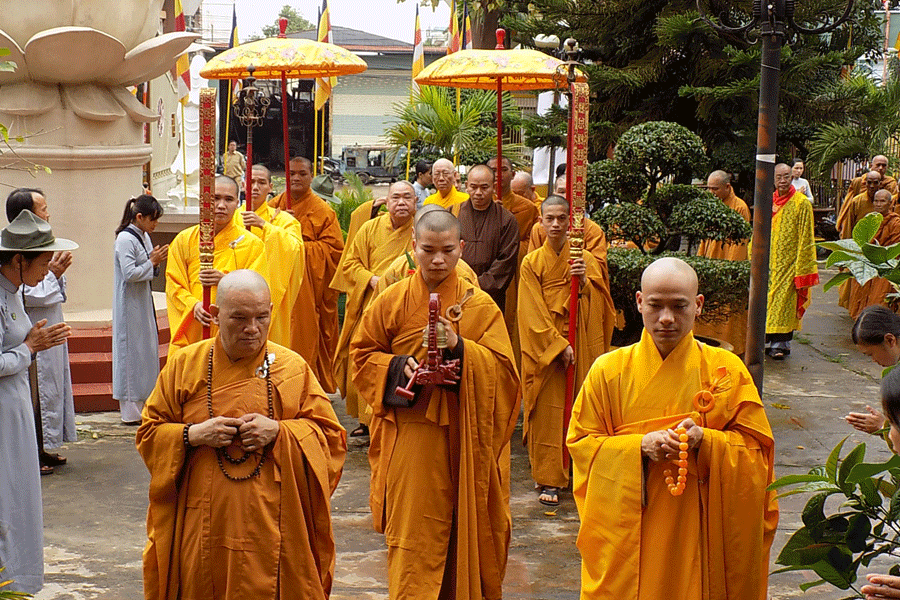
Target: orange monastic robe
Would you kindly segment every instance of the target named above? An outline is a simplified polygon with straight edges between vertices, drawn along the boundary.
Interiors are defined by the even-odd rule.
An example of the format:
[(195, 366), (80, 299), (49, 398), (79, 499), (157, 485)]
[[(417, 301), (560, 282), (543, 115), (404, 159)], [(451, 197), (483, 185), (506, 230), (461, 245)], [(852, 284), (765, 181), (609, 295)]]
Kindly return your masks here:
[(372, 471), (370, 505), (376, 531), (384, 532), (388, 547), (389, 587), (392, 600), (454, 598), (458, 600), (498, 600), (501, 596), (511, 530), (511, 516), (509, 504), (510, 440), (519, 411), (519, 382), (504, 319), (490, 296), (451, 274), (433, 291), (441, 296), (443, 310), (461, 300), (469, 290), (474, 294), (463, 307), (462, 319), (454, 325), (463, 341), (460, 389), (438, 387), (410, 408), (393, 408), (383, 403), (392, 360), (403, 354), (423, 361), (427, 350), (422, 347), (422, 333), (428, 322), (429, 291), (420, 273), (394, 284), (377, 297), (366, 312), (350, 347), (354, 382), (373, 411), (369, 457)]
[[(547, 242), (539, 249), (526, 255), (521, 267), (518, 303), (518, 324), (521, 348), (524, 422), (523, 427), (523, 441), (528, 449), (533, 480), (543, 486), (566, 487), (569, 481), (568, 469), (563, 466), (565, 392), (566, 388), (566, 369), (557, 358), (568, 346), (570, 292), (571, 288), (568, 241), (558, 255)], [(597, 260), (589, 253), (584, 253), (587, 281), (579, 292), (575, 352), (575, 394), (579, 390), (588, 370), (598, 356), (609, 350), (613, 325), (606, 312), (608, 291)]]
[[(706, 336), (726, 341), (734, 347), (734, 354), (743, 354), (745, 349), (747, 326), (747, 310), (732, 314), (725, 323), (711, 324), (702, 321), (702, 317), (695, 322), (694, 331), (696, 335)], [(709, 258), (737, 261), (748, 261), (748, 245), (746, 240), (739, 244), (731, 244), (710, 240), (703, 240), (700, 244), (697, 255)], [(750, 213), (746, 203), (735, 195), (732, 190), (731, 196), (724, 203), (727, 207), (737, 211), (749, 224), (750, 220)]]
[(332, 370), (338, 338), (337, 293), (328, 286), (333, 278), (344, 246), (343, 237), (335, 212), (327, 203), (309, 189), (300, 199), (292, 199), (290, 206), (283, 192), (270, 201), (270, 205), (283, 210), (291, 209), (301, 226), (306, 256), (306, 270), (295, 308), (299, 325), (290, 347), (296, 348), (313, 369), (325, 392), (333, 393), (335, 388)]
[(397, 229), (393, 227), (389, 213), (363, 223), (353, 241), (345, 249), (337, 272), (331, 284), (332, 289), (347, 293), (347, 298), (343, 325), (338, 344), (334, 368), (334, 374), (337, 386), (344, 395), (348, 414), (369, 423), (365, 402), (361, 400), (350, 379), (349, 362), (350, 342), (364, 312), (375, 295), (375, 290), (368, 284), (373, 276), (381, 276), (394, 259), (411, 249), (413, 218)]
[[(170, 246), (166, 268), (166, 294), (168, 318), (172, 334), (170, 343), (174, 347), (181, 347), (202, 340), (202, 326), (193, 317), (193, 307), (203, 299), (203, 287), (199, 280), (199, 224), (183, 230), (177, 235)], [(258, 237), (232, 221), (214, 236), (214, 253), (213, 268), (225, 273), (240, 269), (249, 269), (257, 272), (269, 281), (264, 245)], [(211, 304), (215, 304), (216, 290), (215, 286), (211, 290)], [(215, 336), (218, 328), (213, 322), (210, 336)]]
[[(299, 320), (294, 309), (305, 272), (305, 252), (299, 222), (287, 213), (273, 208), (264, 203), (254, 211), (266, 222), (263, 228), (251, 227), (250, 231), (261, 239), (265, 247), (265, 258), (273, 308), (269, 331), (269, 340), (286, 347), (290, 347), (299, 326)], [(234, 218), (237, 225), (244, 226), (241, 211), (236, 211)]]
[[(850, 287), (849, 310), (852, 318), (856, 319), (865, 307), (872, 305), (881, 304), (887, 306), (885, 296), (896, 291), (889, 281), (881, 277), (876, 277), (860, 286), (855, 279), (849, 279)], [(888, 212), (884, 219), (878, 232), (875, 237), (875, 241), (882, 246), (888, 246), (900, 242), (900, 215), (893, 212)]]
[[(852, 179), (844, 199), (844, 204), (861, 193), (865, 193), (866, 189), (865, 182), (865, 174)], [(885, 175), (882, 179), (881, 185), (881, 189), (887, 189), (892, 195), (896, 199), (900, 190), (897, 180), (893, 177), (889, 175)]]
[(530, 236), (533, 228), (540, 215), (539, 210), (535, 208), (534, 203), (510, 190), (502, 198), (502, 206), (512, 213), (518, 224), (520, 241), (516, 273), (506, 291), (506, 299), (504, 309), (505, 321), (509, 330), (514, 350), (518, 356), (520, 352), (519, 346), (517, 320), (516, 314), (517, 306), (519, 273), (523, 259), (527, 253)]
[[(842, 239), (851, 239), (853, 227), (865, 216), (875, 210), (866, 190), (863, 184), (862, 192), (852, 196), (848, 195), (841, 207), (841, 209), (836, 221), (836, 227)], [(851, 283), (845, 280), (839, 287), (839, 305), (850, 310)], [(853, 184), (858, 180), (854, 179)]]
[[(639, 343), (602, 355), (591, 368), (574, 406), (567, 442), (573, 461), (573, 493), (581, 520), (577, 544), (582, 556), (582, 600), (654, 600), (676, 597), (680, 600), (766, 600), (770, 549), (779, 517), (774, 493), (765, 490), (773, 480), (774, 442), (764, 409), (748, 371), (735, 354), (697, 342), (690, 331), (664, 360), (646, 330)], [(666, 487), (664, 471), (673, 468), (673, 463), (643, 461), (640, 444), (645, 433), (675, 427), (688, 416), (705, 428), (699, 448), (689, 452), (687, 484), (682, 496), (672, 496)], [(699, 390), (710, 389), (721, 374), (713, 392), (713, 407), (704, 418), (694, 409), (692, 399)]]
[[(273, 444), (267, 447), (259, 475), (244, 481), (231, 481), (220, 470), (215, 449), (206, 445), (185, 449), (183, 434), (185, 423), (199, 423), (209, 418), (206, 380), (210, 349), (215, 343), (212, 373), (212, 410), (215, 415), (237, 417), (250, 413), (268, 414), (267, 380), (257, 376), (264, 363), (265, 346), (257, 355), (233, 362), (227, 357), (218, 336), (172, 353), (144, 409), (142, 424), (137, 433), (137, 447), (151, 475), (147, 523), (148, 541), (144, 551), (144, 598), (151, 600), (252, 598), (256, 600), (298, 598), (320, 600), (329, 596), (335, 565), (335, 551), (330, 518), (330, 498), (340, 478), (346, 450), (346, 436), (327, 398), (299, 354), (269, 342), (273, 413), (281, 428)], [(256, 452), (242, 465), (223, 464), (232, 477), (251, 474), (260, 458)], [(232, 457), (241, 455), (239, 447), (227, 448)]]
[[(376, 285), (375, 292), (376, 296), (380, 294), (391, 285), (414, 274), (417, 268), (416, 263), (415, 253), (411, 251), (400, 255), (392, 262), (384, 272)], [(456, 272), (457, 276), (476, 287), (480, 289), (477, 275), (467, 263), (460, 258), (456, 266)], [(412, 267), (409, 265), (412, 260)]]

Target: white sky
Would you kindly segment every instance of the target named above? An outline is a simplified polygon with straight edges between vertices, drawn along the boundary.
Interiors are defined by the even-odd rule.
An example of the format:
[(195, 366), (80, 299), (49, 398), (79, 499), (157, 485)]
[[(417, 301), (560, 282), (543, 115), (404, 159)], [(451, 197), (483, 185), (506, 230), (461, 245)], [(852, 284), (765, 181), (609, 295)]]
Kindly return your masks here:
[[(332, 26), (342, 26), (360, 30), (409, 43), (413, 42), (415, 10), (418, 0), (407, 0), (400, 2), (393, 0), (328, 0)], [(278, 13), (285, 4), (289, 4), (309, 21), (315, 24), (318, 12), (322, 4), (321, 0), (204, 0), (202, 5), (207, 20), (213, 19), (216, 27), (215, 37), (219, 37), (219, 28), (230, 29), (232, 5), (236, 5), (239, 37), (243, 41), (254, 34), (259, 34), (263, 26), (275, 23)], [(420, 19), (423, 32), (430, 28), (446, 28), (449, 21), (449, 5), (443, 0), (436, 11), (429, 6), (419, 6)], [(204, 25), (205, 32), (209, 25)]]

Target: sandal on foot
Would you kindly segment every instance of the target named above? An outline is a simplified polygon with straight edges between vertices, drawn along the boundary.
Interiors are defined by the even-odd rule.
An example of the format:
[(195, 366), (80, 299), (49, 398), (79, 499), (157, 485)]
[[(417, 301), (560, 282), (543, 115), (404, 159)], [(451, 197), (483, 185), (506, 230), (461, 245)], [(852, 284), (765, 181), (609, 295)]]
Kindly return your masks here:
[(67, 459), (58, 454), (45, 452), (40, 454), (40, 463), (43, 465), (52, 467), (64, 465), (67, 463)]
[(771, 350), (771, 357), (775, 360), (784, 360), (787, 353), (782, 348), (776, 348)]
[(43, 476), (48, 475), (52, 475), (54, 472), (54, 468), (50, 466), (43, 465), (41, 466), (40, 467), (40, 475)]
[(369, 428), (364, 424), (360, 423), (354, 430), (350, 432), (349, 437), (365, 437), (369, 436)]
[(559, 501), (558, 496), (559, 488), (548, 486), (542, 486), (540, 491), (539, 502), (544, 505), (547, 506), (555, 507), (559, 505)]

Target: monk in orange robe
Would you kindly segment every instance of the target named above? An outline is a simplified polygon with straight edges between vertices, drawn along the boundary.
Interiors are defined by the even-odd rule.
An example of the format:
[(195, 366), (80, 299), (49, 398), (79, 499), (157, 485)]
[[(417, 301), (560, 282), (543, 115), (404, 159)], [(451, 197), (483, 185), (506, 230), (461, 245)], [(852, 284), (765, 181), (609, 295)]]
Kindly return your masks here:
[[(747, 309), (733, 313), (725, 323), (706, 323), (702, 317), (695, 322), (694, 331), (696, 335), (706, 336), (726, 341), (733, 346), (733, 353), (740, 355), (744, 353), (747, 327)], [(709, 175), (707, 181), (707, 189), (727, 206), (742, 216), (746, 222), (750, 223), (750, 214), (746, 203), (736, 196), (730, 182), (730, 175), (724, 171), (718, 170)], [(712, 240), (703, 240), (700, 244), (697, 255), (709, 258), (738, 261), (749, 260), (747, 240), (739, 244), (721, 242)]]
[[(325, 391), (331, 393), (335, 391), (333, 372), (334, 357), (338, 340), (337, 292), (329, 288), (337, 268), (344, 245), (342, 233), (334, 209), (311, 189), (312, 179), (310, 161), (304, 158), (295, 158), (290, 161), (291, 177), (291, 199), (286, 198), (285, 193), (281, 193), (270, 202), (271, 206), (290, 212), (300, 222), (306, 255), (306, 270), (296, 306), (301, 325), (293, 347), (300, 349), (300, 353), (313, 368), (320, 383)], [(316, 178), (328, 179), (323, 175)]]
[[(573, 462), (573, 493), (582, 523), (576, 543), (582, 555), (582, 600), (648, 600), (675, 598), (682, 600), (766, 600), (770, 548), (779, 518), (774, 493), (765, 489), (773, 481), (774, 443), (763, 405), (747, 369), (735, 354), (699, 343), (690, 332), (703, 304), (694, 270), (676, 258), (660, 258), (645, 269), (636, 298), (646, 328), (639, 343), (604, 354), (592, 366), (574, 406), (567, 441)], [(670, 493), (666, 472), (672, 469), (682, 477), (675, 461), (687, 461), (680, 496)], [(688, 449), (682, 452), (677, 427), (684, 427)], [(709, 392), (708, 399), (692, 400), (702, 390)]]
[[(612, 316), (607, 313), (607, 299), (610, 293), (598, 263), (590, 253), (584, 252), (581, 258), (571, 259), (567, 232), (569, 225), (569, 205), (563, 197), (553, 195), (543, 203), (540, 227), (548, 233), (545, 245), (524, 257), (521, 270), (518, 304), (518, 323), (522, 356), (521, 374), (524, 393), (523, 406), (524, 417), (523, 440), (528, 450), (533, 478), (540, 492), (539, 501), (548, 506), (558, 506), (558, 491), (569, 484), (569, 469), (562, 464), (565, 434), (564, 415), (567, 367), (574, 364), (576, 394), (593, 361), (609, 349), (613, 327)], [(569, 343), (569, 311), (572, 277), (580, 277), (575, 347)]]
[[(888, 158), (883, 155), (877, 155), (872, 158), (870, 165), (871, 171), (877, 171), (881, 176), (881, 185), (880, 189), (887, 189), (896, 201), (900, 186), (895, 178), (887, 174), (888, 162)], [(866, 190), (866, 175), (862, 175), (851, 180), (846, 194), (844, 200), (845, 203)]]
[[(507, 295), (504, 310), (504, 315), (516, 356), (520, 355), (516, 313), (517, 307), (519, 273), (523, 259), (527, 252), (531, 232), (540, 215), (533, 202), (511, 191), (511, 182), (515, 175), (515, 171), (510, 160), (504, 156), (502, 160), (502, 166), (500, 177), (502, 188), (499, 200), (504, 207), (512, 213), (518, 225), (519, 233), (519, 247), (517, 265), (515, 275), (506, 291)], [(497, 158), (492, 158), (486, 163), (493, 171), (496, 179), (497, 173)]]
[(416, 209), (416, 193), (408, 181), (398, 181), (390, 186), (387, 199), (388, 213), (367, 221), (361, 227), (351, 243), (345, 247), (337, 272), (331, 284), (332, 289), (347, 294), (343, 325), (338, 344), (334, 370), (335, 380), (345, 399), (347, 413), (360, 421), (360, 426), (351, 432), (350, 436), (363, 436), (368, 434), (369, 415), (350, 378), (349, 365), (350, 341), (358, 326), (363, 313), (375, 296), (375, 290), (380, 277), (393, 260), (407, 251), (411, 250), (413, 219)]
[[(862, 179), (864, 187), (862, 192), (845, 200), (842, 205), (836, 221), (836, 227), (842, 239), (851, 239), (853, 229), (858, 221), (875, 210), (873, 202), (875, 193), (882, 188), (882, 176), (879, 170), (871, 170)], [(839, 287), (839, 305), (850, 310), (850, 304), (851, 286), (850, 281), (845, 281)]]
[[(889, 281), (881, 277), (875, 277), (861, 286), (855, 279), (849, 279), (850, 291), (849, 310), (852, 318), (857, 319), (862, 310), (868, 306), (880, 304), (886, 305), (885, 296), (896, 291)], [(874, 239), (880, 246), (888, 246), (900, 242), (900, 216), (891, 210), (892, 198), (888, 190), (882, 189), (875, 193), (873, 201), (874, 211), (883, 215), (883, 221)]]
[(216, 336), (172, 353), (145, 405), (136, 445), (151, 475), (147, 523), (148, 541), (144, 551), (144, 598), (151, 600), (252, 598), (256, 600), (298, 598), (323, 600), (329, 597), (335, 566), (335, 551), (330, 518), (330, 498), (340, 477), (346, 450), (346, 437), (326, 396), (302, 357), (266, 339), (272, 302), (264, 279), (252, 272), (240, 269), (221, 278), (216, 306), (210, 308), (220, 327)]
[[(539, 216), (542, 202), (545, 198), (540, 196), (537, 192), (532, 175), (526, 171), (517, 171), (513, 177), (510, 186), (511, 191), (531, 202), (535, 205)], [(533, 230), (540, 228), (534, 227)]]
[[(384, 533), (388, 547), (389, 588), (391, 600), (433, 600), (448, 598), (463, 600), (501, 599), (511, 528), (509, 501), (510, 441), (519, 410), (519, 382), (508, 336), (501, 312), (489, 295), (457, 277), (454, 267), (461, 254), (459, 222), (446, 211), (431, 211), (416, 226), (415, 251), (419, 268), (415, 275), (390, 286), (372, 302), (351, 344), (354, 383), (373, 410), (369, 458), (372, 471), (370, 501), (375, 529)], [(414, 386), (415, 400), (411, 404), (395, 393), (397, 385), (405, 385), (427, 350), (421, 344), (428, 321), (430, 292), (440, 295), (442, 306), (440, 319), (447, 331), (444, 358), (461, 360), (459, 384)], [(462, 311), (454, 322), (443, 315), (456, 304)]]

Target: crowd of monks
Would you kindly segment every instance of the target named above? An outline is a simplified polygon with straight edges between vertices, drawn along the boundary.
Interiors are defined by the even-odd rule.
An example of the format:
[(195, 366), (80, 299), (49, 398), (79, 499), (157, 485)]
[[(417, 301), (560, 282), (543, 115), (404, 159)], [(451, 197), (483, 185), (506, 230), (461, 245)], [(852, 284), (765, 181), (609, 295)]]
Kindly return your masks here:
[[(218, 176), (215, 187), (215, 252), (213, 269), (199, 269), (198, 226), (183, 230), (170, 246), (166, 290), (173, 347), (188, 347), (175, 363), (208, 361), (209, 377), (240, 378), (237, 367), (212, 356), (220, 341), (199, 346), (206, 325), (217, 340), (226, 334), (220, 310), (203, 309), (202, 285), (217, 287), (231, 271), (254, 271), (266, 283), (272, 307), (267, 336), (276, 351), (248, 353), (265, 364), (256, 369), (257, 412), (265, 412), (266, 384), (272, 413), (273, 382), (277, 398), (293, 379), (282, 371), (270, 381), (270, 363), (285, 347), (305, 358), (313, 388), (303, 367), (297, 381), (314, 397), (327, 435), (318, 435), (319, 453), (304, 477), (316, 479), (320, 511), (337, 482), (345, 438), (335, 432), (334, 415), (321, 402), (322, 393), (340, 392), (349, 415), (360, 422), (350, 436), (369, 436), (370, 502), (374, 528), (386, 536), (391, 598), (500, 598), (510, 538), (510, 445), (518, 414), (523, 413), (523, 437), (540, 503), (556, 506), (560, 490), (571, 486), (583, 522), (578, 544), (583, 556), (583, 598), (661, 598), (675, 588), (696, 590), (696, 597), (764, 598), (768, 555), (778, 511), (766, 490), (773, 473), (771, 432), (748, 373), (736, 355), (743, 352), (747, 315), (739, 310), (725, 322), (703, 323), (696, 274), (682, 261), (662, 258), (646, 270), (637, 299), (646, 329), (640, 343), (610, 353), (616, 312), (610, 291), (606, 236), (595, 222), (585, 219), (583, 257), (571, 258), (564, 174), (546, 199), (539, 197), (528, 173), (516, 173), (508, 159), (470, 168), (463, 192), (453, 162), (441, 158), (430, 167), (435, 191), (417, 211), (417, 189), (405, 180), (391, 184), (385, 199), (366, 202), (354, 211), (345, 238), (327, 195), (314, 192), (310, 162), (292, 159), (290, 195), (272, 196), (271, 172), (257, 164), (251, 169), (252, 195), (240, 211), (238, 186), (228, 177)], [(428, 326), (430, 293), (440, 297), (445, 358), (459, 360), (458, 383), (429, 387), (412, 403), (400, 392), (424, 361), (423, 332)], [(863, 180), (867, 190), (847, 199), (839, 221), (843, 231), (872, 209), (885, 214), (883, 244), (900, 237), (900, 217), (892, 213), (898, 183), (875, 169)], [(807, 200), (790, 186), (776, 191), (776, 215), (786, 236), (806, 235)], [(179, 395), (158, 388), (148, 411), (160, 410), (185, 429), (170, 429), (169, 440), (190, 450), (197, 435), (179, 414)], [(736, 196), (725, 171), (713, 171), (706, 182), (710, 192), (749, 222), (748, 206)], [(663, 468), (680, 454), (685, 463), (679, 477), (701, 478), (682, 500), (669, 493)], [(790, 275), (788, 332), (797, 328), (811, 275)], [(748, 244), (705, 241), (698, 252), (710, 258), (748, 260)], [(213, 419), (213, 383), (191, 374), (188, 395)], [(159, 490), (175, 485), (172, 462), (187, 459), (181, 449), (152, 458), (164, 474)], [(315, 588), (308, 597), (327, 596), (333, 570), (333, 547), (327, 547)], [(573, 365), (575, 402), (567, 438), (566, 413), (567, 370)], [(693, 331), (730, 342), (733, 354), (694, 342)], [(690, 399), (703, 388), (717, 404), (701, 416)], [(577, 284), (576, 343), (570, 344), (569, 309), (574, 280)], [(704, 544), (671, 523), (699, 522)], [(225, 426), (243, 434), (252, 418), (236, 415)], [(185, 502), (209, 497), (209, 489), (180, 492)], [(215, 474), (216, 454), (210, 453), (196, 469)], [(275, 442), (275, 461), (298, 460)], [(857, 297), (875, 294), (876, 282), (851, 292)], [(338, 326), (338, 294), (346, 294), (342, 326)], [(236, 388), (225, 396), (248, 413)], [(742, 513), (729, 504), (738, 496), (751, 507)], [(729, 471), (713, 490), (708, 474)], [(162, 554), (154, 549), (150, 566), (159, 571)], [(152, 445), (146, 417), (140, 435)], [(201, 519), (189, 525), (197, 531), (210, 525)], [(671, 551), (678, 545), (692, 550), (690, 556)], [(168, 369), (160, 380), (184, 377)], [(307, 514), (308, 531), (321, 515)], [(245, 439), (244, 451), (259, 449)]]

